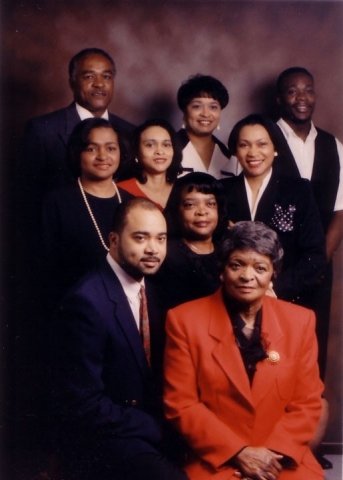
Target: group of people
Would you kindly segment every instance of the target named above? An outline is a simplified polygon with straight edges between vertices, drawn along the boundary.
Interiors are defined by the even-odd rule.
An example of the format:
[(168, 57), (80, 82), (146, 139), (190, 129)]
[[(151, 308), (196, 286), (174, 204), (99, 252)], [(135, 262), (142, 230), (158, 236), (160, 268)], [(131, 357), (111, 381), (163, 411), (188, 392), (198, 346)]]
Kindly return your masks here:
[(57, 446), (69, 477), (112, 480), (147, 479), (151, 480), (186, 479), (298, 480), (323, 478), (322, 470), (309, 448), (325, 419), (327, 404), (322, 397), (328, 335), (333, 254), (343, 237), (343, 146), (331, 135), (312, 125), (315, 96), (313, 75), (301, 66), (287, 69), (277, 79), (277, 98), (282, 118), (276, 123), (262, 114), (251, 114), (237, 122), (229, 135), (228, 148), (213, 134), (230, 97), (222, 82), (211, 76), (198, 74), (187, 79), (176, 94), (184, 125), (178, 133), (165, 119), (150, 119), (137, 127), (108, 112), (114, 88), (115, 64), (107, 52), (93, 47), (79, 52), (69, 63), (69, 82), (75, 99), (69, 107), (29, 121), (25, 132), (18, 176), (22, 181), (19, 210), (31, 236), (41, 271), (40, 303), (50, 328), (49, 353), (53, 413), (57, 427)]

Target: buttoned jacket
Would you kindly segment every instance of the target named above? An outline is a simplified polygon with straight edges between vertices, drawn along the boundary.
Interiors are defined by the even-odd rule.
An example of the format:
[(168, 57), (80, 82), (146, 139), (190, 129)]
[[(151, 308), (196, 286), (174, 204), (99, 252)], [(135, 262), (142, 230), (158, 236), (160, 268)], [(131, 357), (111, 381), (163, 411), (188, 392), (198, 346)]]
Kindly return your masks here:
[(226, 480), (234, 477), (234, 469), (227, 463), (233, 456), (247, 445), (262, 446), (291, 457), (299, 467), (295, 470), (283, 470), (279, 480), (294, 479), (298, 480), (323, 478), (321, 470), (306, 444), (313, 436), (320, 416), (322, 384), (319, 378), (314, 314), (310, 310), (269, 297), (263, 298), (261, 333), (266, 350), (277, 352), (279, 359), (274, 365), (266, 359), (258, 363), (252, 386), (250, 385), (220, 289), (214, 295), (181, 305), (168, 312), (166, 327), (167, 334), (165, 354), (165, 389), (164, 400), (166, 416), (184, 437), (194, 452), (185, 468), (190, 479), (203, 480), (211, 479)]

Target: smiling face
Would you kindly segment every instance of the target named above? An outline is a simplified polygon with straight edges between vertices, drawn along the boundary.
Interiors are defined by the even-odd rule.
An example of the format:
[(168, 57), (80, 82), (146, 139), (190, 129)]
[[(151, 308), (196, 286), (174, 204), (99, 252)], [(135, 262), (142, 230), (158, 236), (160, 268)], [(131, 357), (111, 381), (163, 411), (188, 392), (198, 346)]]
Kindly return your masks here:
[(304, 73), (295, 73), (287, 76), (284, 80), (281, 87), (281, 92), (277, 97), (277, 101), (281, 108), (282, 118), (288, 122), (297, 124), (310, 122), (311, 120), (315, 105), (315, 99), (314, 82), (312, 78)]
[(213, 98), (205, 97), (197, 97), (192, 99), (187, 106), (183, 117), (186, 127), (186, 131), (198, 136), (210, 135), (217, 127), (220, 121), (221, 109), (219, 102)]
[(273, 164), (275, 153), (275, 148), (266, 129), (261, 125), (258, 124), (254, 125), (246, 125), (242, 127), (239, 133), (238, 138), (236, 153), (239, 162), (243, 169), (244, 174), (247, 178), (251, 177), (263, 179), (269, 172)]
[(110, 254), (125, 271), (132, 277), (138, 281), (145, 275), (150, 275), (156, 273), (163, 261), (166, 255), (166, 222), (162, 213), (157, 209), (148, 209), (137, 206), (130, 210), (127, 215), (125, 225), (121, 233), (111, 232), (109, 237), (110, 241)]
[(108, 107), (113, 97), (114, 81), (114, 74), (113, 67), (108, 59), (99, 54), (88, 54), (80, 59), (77, 63), (75, 73), (73, 78), (69, 79), (70, 86), (74, 94), (74, 98), (77, 103), (89, 111), (95, 116), (101, 117)]
[(205, 194), (194, 190), (187, 193), (187, 187), (182, 191), (181, 200), (179, 208), (179, 213), (181, 221), (182, 234), (184, 238), (200, 240), (211, 239), (214, 231), (218, 223), (218, 208), (216, 199), (213, 194)]
[(159, 126), (150, 126), (141, 133), (140, 139), (138, 160), (143, 167), (143, 169), (146, 173), (155, 174), (166, 172), (172, 162), (174, 152), (172, 142), (168, 131)]
[(223, 288), (226, 296), (240, 303), (251, 305), (259, 307), (262, 302), (262, 298), (266, 292), (268, 288), (273, 275), (273, 265), (269, 256), (260, 254), (253, 250), (247, 250), (235, 249), (230, 255), (221, 275), (221, 280), (223, 284)]
[(120, 150), (117, 135), (112, 128), (99, 127), (101, 128), (94, 128), (90, 131), (89, 138), (89, 143), (86, 148), (81, 154), (80, 158), (81, 180), (89, 180), (93, 181), (100, 180), (104, 180), (112, 177), (118, 168), (120, 160)]

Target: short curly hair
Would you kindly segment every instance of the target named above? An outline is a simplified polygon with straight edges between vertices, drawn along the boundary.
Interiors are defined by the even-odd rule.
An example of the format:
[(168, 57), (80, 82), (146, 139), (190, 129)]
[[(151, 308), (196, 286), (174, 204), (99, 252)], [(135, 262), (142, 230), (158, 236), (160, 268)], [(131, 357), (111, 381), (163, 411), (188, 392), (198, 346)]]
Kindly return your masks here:
[(223, 270), (231, 253), (235, 250), (252, 250), (262, 255), (268, 256), (272, 262), (275, 276), (281, 271), (283, 254), (284, 252), (276, 232), (263, 223), (258, 221), (240, 221), (227, 231), (220, 242), (218, 256), (221, 269)]
[(229, 102), (229, 95), (228, 91), (222, 83), (214, 77), (208, 75), (196, 74), (198, 75), (191, 76), (185, 81), (181, 85), (177, 93), (177, 99), (178, 105), (183, 113), (186, 109), (191, 100), (198, 97), (208, 97), (218, 101), (222, 110), (225, 108)]

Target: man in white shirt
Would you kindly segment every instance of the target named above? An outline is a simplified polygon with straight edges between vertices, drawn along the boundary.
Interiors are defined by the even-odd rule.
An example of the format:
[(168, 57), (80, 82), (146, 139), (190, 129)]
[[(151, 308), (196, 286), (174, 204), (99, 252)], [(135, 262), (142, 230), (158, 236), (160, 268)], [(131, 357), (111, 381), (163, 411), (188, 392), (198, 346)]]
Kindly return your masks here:
[(69, 136), (77, 124), (82, 120), (93, 117), (102, 117), (109, 120), (115, 129), (124, 133), (129, 133), (134, 128), (132, 124), (107, 111), (113, 97), (116, 69), (114, 61), (108, 53), (101, 49), (95, 48), (88, 48), (76, 54), (69, 63), (69, 84), (75, 100), (67, 107), (30, 120), (27, 123), (22, 144), (18, 172), (18, 180), (23, 191), (19, 193), (28, 201), (33, 202), (32, 209), (40, 208), (41, 200), (47, 192), (54, 188), (66, 185), (71, 181), (72, 176), (66, 160), (66, 149)]
[[(316, 98), (313, 75), (303, 67), (291, 67), (281, 73), (277, 81), (277, 93), (276, 100), (280, 108), (281, 117), (277, 123), (282, 133), (281, 137), (285, 140), (283, 147), (275, 161), (275, 166), (282, 174), (296, 178), (301, 177), (310, 180), (314, 195), (321, 217), (323, 228), (326, 235), (326, 252), (328, 263), (327, 270), (309, 307), (315, 310), (317, 321), (317, 334), (319, 350), (318, 361), (322, 380), (325, 374), (329, 329), (331, 296), (332, 284), (332, 258), (343, 237), (343, 145), (331, 134), (315, 126), (312, 121)], [(323, 398), (323, 413), (320, 427), (311, 447), (316, 448), (320, 442), (320, 437), (324, 435), (327, 419), (327, 402)], [(331, 468), (332, 464), (320, 455), (316, 455), (323, 468)]]
[(186, 476), (167, 460), (161, 452), (163, 435), (161, 401), (161, 378), (164, 326), (148, 277), (158, 270), (166, 255), (166, 223), (161, 211), (149, 200), (137, 197), (120, 205), (116, 213), (110, 238), (110, 248), (108, 256), (98, 268), (82, 278), (63, 300), (53, 322), (51, 348), (55, 413), (58, 423), (61, 448), (68, 461), (69, 473), (73, 474), (76, 470), (88, 474), (87, 478), (130, 480), (139, 478), (143, 480), (186, 480)]

